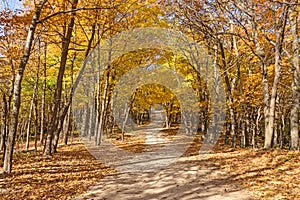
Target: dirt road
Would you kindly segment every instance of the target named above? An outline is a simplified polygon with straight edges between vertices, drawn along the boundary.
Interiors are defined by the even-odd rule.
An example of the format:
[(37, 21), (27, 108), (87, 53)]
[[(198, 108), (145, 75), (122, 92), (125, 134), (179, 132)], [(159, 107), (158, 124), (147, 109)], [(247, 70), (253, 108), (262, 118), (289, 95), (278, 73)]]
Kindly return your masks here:
[(156, 113), (156, 121), (150, 125), (130, 134), (146, 134), (146, 139), (145, 143), (149, 145), (162, 145), (158, 148), (148, 148), (145, 152), (138, 154), (123, 151), (108, 141), (104, 141), (100, 147), (93, 146), (93, 142), (85, 141), (88, 149), (96, 158), (119, 171), (114, 174), (107, 176), (96, 185), (90, 188), (86, 193), (75, 199), (123, 200), (160, 200), (164, 199), (169, 200), (192, 200), (201, 199), (214, 200), (218, 199), (223, 200), (248, 200), (253, 199), (243, 190), (239, 187), (238, 183), (230, 181), (227, 175), (222, 173), (218, 166), (213, 163), (207, 162), (206, 155), (202, 154), (196, 156), (182, 157), (181, 154), (189, 144), (190, 138), (181, 136), (175, 137), (171, 141), (159, 135), (159, 129), (157, 129), (158, 124), (162, 122), (163, 117), (158, 113)]

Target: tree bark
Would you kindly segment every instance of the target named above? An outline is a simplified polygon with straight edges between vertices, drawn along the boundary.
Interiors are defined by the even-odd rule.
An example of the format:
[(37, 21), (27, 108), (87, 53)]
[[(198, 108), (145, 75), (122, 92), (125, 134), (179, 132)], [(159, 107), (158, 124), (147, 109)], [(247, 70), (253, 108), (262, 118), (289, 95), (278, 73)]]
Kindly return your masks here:
[(125, 106), (124, 120), (122, 126), (122, 136), (121, 138), (123, 142), (124, 140), (125, 128), (129, 115), (131, 109), (134, 101), (135, 99), (136, 93), (138, 89), (135, 89), (137, 90), (133, 93), (132, 100), (131, 98), (130, 102), (126, 103)]
[(34, 146), (36, 152), (37, 150), (37, 140), (38, 132), (40, 131), (39, 126), (39, 121), (38, 104), (38, 86), (40, 69), (41, 61), (41, 42), (39, 38), (38, 43), (38, 63), (36, 75), (35, 79), (34, 94), (33, 102), (34, 104), (34, 122), (35, 130), (34, 128), (35, 133), (34, 140)]
[(63, 133), (64, 131), (63, 139), (64, 145), (67, 145), (68, 143), (68, 134), (70, 130), (71, 122), (71, 107), (70, 105), (68, 112), (68, 113), (64, 122), (64, 126), (63, 130), (64, 128)]
[(0, 150), (3, 150), (3, 154), (2, 161), (4, 161), (4, 157), (6, 149), (6, 144), (7, 130), (8, 114), (8, 108), (7, 103), (6, 96), (4, 93), (3, 96), (2, 109), (3, 109), (1, 113), (2, 115), (3, 123), (1, 131), (1, 141)]
[(43, 72), (43, 87), (41, 103), (41, 108), (40, 125), (40, 144), (42, 147), (44, 138), (45, 132), (45, 115), (46, 109), (45, 105), (46, 101), (46, 88), (47, 68), (47, 44), (45, 41), (44, 46), (44, 55)]
[[(57, 130), (59, 121), (59, 111), (61, 106), (61, 102), (62, 86), (64, 74), (66, 66), (68, 53), (69, 49), (70, 40), (72, 36), (73, 29), (75, 22), (75, 17), (76, 11), (72, 11), (72, 16), (69, 22), (66, 35), (63, 37), (62, 46), (62, 51), (59, 71), (56, 84), (56, 89), (54, 95), (54, 106), (50, 122), (50, 128), (47, 134), (46, 145), (45, 143), (44, 154), (45, 156), (50, 155), (52, 155), (53, 151), (52, 147), (53, 137), (57, 137), (56, 140), (58, 140), (59, 134)], [(72, 10), (76, 9), (78, 1), (79, 0), (73, 0), (72, 5)]]
[(299, 41), (298, 34), (299, 14), (297, 6), (293, 6), (293, 10), (290, 14), (291, 31), (292, 35), (292, 47), (293, 57), (292, 68), (293, 72), (292, 85), (292, 97), (293, 103), (291, 107), (291, 115), (290, 119), (291, 123), (291, 150), (295, 150), (299, 148), (299, 118), (300, 102), (299, 97), (300, 99), (299, 91), (300, 93), (299, 82), (299, 76), (300, 72), (299, 65)]
[(230, 134), (232, 138), (231, 139), (231, 146), (234, 147), (236, 146), (236, 131), (235, 126), (236, 128), (236, 122), (233, 105), (233, 95), (231, 86), (230, 81), (228, 76), (226, 60), (225, 55), (224, 47), (221, 41), (218, 41), (219, 43), (222, 59), (222, 63), (223, 71), (227, 92), (228, 100), (228, 104), (230, 120)]
[[(103, 94), (101, 98), (100, 96), (100, 102), (99, 100), (100, 105), (99, 112), (99, 116), (97, 124), (97, 130), (95, 139), (95, 143), (96, 145), (100, 145), (102, 140), (104, 125), (105, 120), (106, 116), (105, 116), (107, 112), (106, 111), (106, 110), (108, 103), (107, 99), (108, 97), (109, 84), (110, 70), (111, 65), (108, 65), (108, 67), (104, 73), (105, 82), (104, 85)], [(108, 53), (108, 62), (112, 61), (111, 60), (111, 56), (112, 52), (111, 49)], [(99, 78), (99, 90), (98, 92), (101, 97), (100, 76)], [(100, 58), (101, 57), (97, 58), (100, 59)]]
[(26, 151), (30, 150), (29, 149), (30, 136), (31, 126), (32, 117), (33, 107), (34, 102), (33, 98), (34, 100), (34, 94), (30, 103), (30, 107), (29, 112), (28, 121), (26, 131)]
[[(276, 41), (275, 42), (275, 64), (274, 78), (271, 93), (269, 105), (269, 109), (268, 122), (267, 128), (265, 134), (266, 135), (265, 140), (264, 148), (268, 149), (268, 148), (272, 147), (272, 141), (274, 132), (275, 118), (276, 101), (278, 90), (278, 86), (280, 81), (281, 75), (281, 63), (282, 45), (284, 37), (285, 29), (286, 24), (287, 10), (285, 5), (283, 5), (282, 12), (281, 11), (282, 16), (279, 20), (278, 24), (276, 21), (277, 21), (276, 17), (274, 17), (274, 28)], [(275, 12), (275, 5), (273, 8), (273, 12)]]
[(15, 80), (14, 89), (13, 94), (14, 102), (12, 110), (12, 117), (11, 124), (8, 136), (6, 145), (6, 149), (4, 161), (4, 172), (7, 173), (11, 173), (12, 169), (12, 160), (13, 152), (17, 130), (19, 114), (20, 105), (21, 101), (21, 85), (23, 77), (24, 71), (28, 62), (29, 57), (31, 52), (32, 42), (33, 44), (34, 35), (42, 9), (47, 0), (42, 0), (38, 5), (32, 19), (26, 40), (24, 52), (19, 65)]
[(265, 128), (265, 141), (264, 148), (269, 149), (267, 148), (271, 148), (271, 144), (273, 133), (274, 132), (269, 130), (269, 98), (270, 100), (268, 81), (268, 71), (266, 63), (266, 56), (264, 51), (263, 50), (259, 41), (259, 37), (258, 33), (257, 22), (255, 16), (255, 9), (252, 0), (250, 0), (251, 8), (249, 9), (251, 17), (252, 38), (255, 46), (255, 50), (258, 57), (260, 61), (262, 73), (262, 93), (263, 97), (264, 111), (263, 109), (265, 124), (264, 122)]

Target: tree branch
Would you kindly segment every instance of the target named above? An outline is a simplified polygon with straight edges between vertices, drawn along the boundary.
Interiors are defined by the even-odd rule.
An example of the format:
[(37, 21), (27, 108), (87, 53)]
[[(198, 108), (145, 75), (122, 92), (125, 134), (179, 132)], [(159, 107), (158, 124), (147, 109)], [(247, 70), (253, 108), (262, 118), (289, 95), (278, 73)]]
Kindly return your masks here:
[(94, 10), (111, 9), (115, 8), (120, 4), (116, 4), (118, 5), (115, 5), (111, 7), (106, 7), (98, 6), (91, 8), (82, 7), (74, 9), (62, 11), (57, 12), (47, 16), (44, 18), (38, 21), (38, 23), (42, 23), (52, 18), (53, 17), (57, 16), (57, 15), (70, 13), (74, 12), (83, 11), (90, 10)]

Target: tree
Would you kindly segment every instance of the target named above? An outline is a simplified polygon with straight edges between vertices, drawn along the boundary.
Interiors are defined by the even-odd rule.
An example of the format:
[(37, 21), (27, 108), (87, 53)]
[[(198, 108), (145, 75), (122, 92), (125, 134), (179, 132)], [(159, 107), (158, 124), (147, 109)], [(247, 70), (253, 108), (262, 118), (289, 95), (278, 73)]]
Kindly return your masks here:
[(9, 173), (11, 173), (12, 169), (12, 159), (14, 147), (15, 139), (17, 131), (19, 112), (21, 101), (21, 85), (24, 71), (28, 62), (31, 51), (31, 49), (34, 38), (35, 31), (38, 24), (38, 22), (43, 7), (47, 1), (48, 0), (43, 0), (39, 2), (39, 3), (36, 7), (36, 9), (33, 16), (28, 33), (25, 45), (24, 52), (19, 65), (16, 76), (14, 85), (13, 96), (14, 102), (12, 110), (12, 117), (11, 124), (8, 136), (6, 145), (6, 149), (4, 161), (4, 172)]
[[(74, 25), (75, 23), (75, 11), (72, 11), (72, 16), (67, 27), (66, 28), (67, 30), (65, 34), (62, 39), (62, 50), (61, 55), (60, 66), (56, 84), (56, 87), (54, 95), (54, 105), (50, 122), (50, 129), (47, 133), (47, 136), (46, 143), (44, 151), (44, 155), (51, 155), (53, 150), (56, 148), (52, 148), (53, 137), (55, 136), (57, 141), (58, 140), (59, 134), (57, 128), (59, 121), (59, 111), (61, 104), (62, 87), (63, 79), (67, 61), (67, 57), (69, 49), (69, 45), (70, 43)], [(72, 10), (75, 10), (77, 6), (78, 0), (73, 0), (72, 3)]]
[[(290, 57), (292, 60), (291, 64), (292, 66), (292, 72), (293, 76), (292, 83), (292, 97), (291, 118), (290, 116), (291, 124), (291, 149), (295, 150), (299, 148), (299, 123), (300, 101), (300, 97), (299, 92), (300, 94), (299, 79), (300, 74), (299, 61), (299, 39), (298, 35), (299, 29), (299, 10), (298, 6), (294, 5), (291, 10), (289, 18), (290, 20), (291, 28), (290, 26), (292, 37), (292, 54)], [(297, 1), (293, 1), (293, 3), (297, 4)]]

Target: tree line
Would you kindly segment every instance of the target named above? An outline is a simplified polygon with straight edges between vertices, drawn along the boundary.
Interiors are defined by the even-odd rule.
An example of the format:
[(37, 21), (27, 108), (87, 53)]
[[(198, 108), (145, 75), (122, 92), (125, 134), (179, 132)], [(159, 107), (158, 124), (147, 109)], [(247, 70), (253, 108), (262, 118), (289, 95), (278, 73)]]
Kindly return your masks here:
[[(104, 134), (112, 134), (116, 128), (114, 116), (121, 113), (111, 113), (114, 105), (113, 91), (118, 79), (124, 74), (138, 65), (165, 65), (183, 74), (189, 81), (197, 94), (199, 104), (193, 106), (200, 108), (198, 129), (204, 139), (208, 139), (207, 131), (212, 120), (210, 103), (210, 95), (202, 73), (196, 70), (181, 56), (169, 51), (161, 51), (157, 49), (143, 49), (128, 53), (113, 61), (98, 79), (93, 91), (93, 102), (85, 102), (79, 109), (74, 109), (73, 96), (78, 84), (83, 67), (83, 61), (104, 41), (120, 32), (141, 27), (177, 28), (202, 46), (209, 57), (207, 68), (221, 72), (214, 77), (214, 81), (220, 83), (225, 90), (226, 102), (226, 116), (223, 129), (224, 142), (233, 146), (260, 148), (288, 148), (294, 150), (299, 149), (299, 6), (298, 0), (286, 1), (264, 0), (249, 0), (241, 2), (236, 0), (218, 1), (187, 1), (183, 0), (169, 1), (133, 1), (129, 0), (107, 1), (65, 1), (42, 0), (33, 5), (31, 1), (24, 1), (24, 9), (15, 11), (2, 8), (0, 15), (1, 20), (0, 37), (0, 95), (2, 100), (1, 107), (1, 146), (4, 171), (10, 173), (12, 169), (12, 157), (16, 141), (25, 140), (27, 151), (30, 147), (30, 141), (34, 140), (35, 149), (43, 145), (43, 155), (48, 156), (56, 152), (60, 138), (67, 145), (69, 135), (76, 133), (73, 114), (81, 115), (80, 121), (83, 132), (95, 137), (95, 143), (99, 145)], [(161, 103), (167, 111), (166, 128), (185, 120), (181, 115), (180, 104), (176, 98), (168, 89), (158, 85), (147, 85), (134, 92), (125, 110), (138, 123), (142, 124), (147, 122), (151, 105)]]

